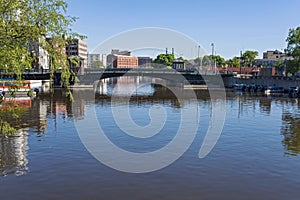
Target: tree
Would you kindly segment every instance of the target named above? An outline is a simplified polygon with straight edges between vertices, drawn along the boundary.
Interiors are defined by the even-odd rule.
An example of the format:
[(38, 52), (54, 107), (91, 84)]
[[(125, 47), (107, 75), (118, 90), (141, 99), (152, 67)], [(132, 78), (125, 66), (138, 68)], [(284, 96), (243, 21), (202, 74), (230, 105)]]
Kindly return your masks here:
[(215, 55), (217, 56), (213, 56), (214, 61), (215, 59), (216, 65), (216, 66), (221, 67), (225, 66), (226, 62), (224, 58), (219, 55)]
[(226, 64), (230, 67), (240, 67), (240, 62), (238, 58), (236, 57), (233, 58), (228, 60), (227, 59)]
[(97, 61), (93, 61), (92, 66), (93, 67), (95, 68), (99, 68), (104, 67), (103, 62), (99, 60), (95, 60)]
[(199, 66), (203, 63), (201, 63), (203, 59), (204, 58), (199, 57), (193, 60), (195, 64), (199, 65)]
[[(58, 68), (62, 67), (62, 82), (68, 87), (71, 74), (68, 60), (64, 52), (65, 47), (75, 38), (83, 38), (83, 36), (73, 32), (71, 28), (72, 23), (77, 19), (66, 15), (67, 7), (67, 3), (63, 0), (8, 0), (0, 0), (0, 71), (9, 72), (16, 75), (18, 80), (21, 80), (22, 71), (27, 68), (31, 68), (33, 63), (36, 63), (38, 55), (35, 49), (36, 46), (40, 47), (47, 51), (51, 58), (51, 72), (52, 78), (54, 73)], [(10, 121), (5, 118), (5, 115), (0, 115), (0, 122), (1, 128), (0, 133), (13, 132)], [(51, 38), (49, 43), (46, 38)]]
[[(289, 61), (285, 64), (287, 64), (287, 71), (293, 73), (295, 73), (299, 71), (300, 69), (300, 27), (295, 28), (297, 29), (290, 29), (289, 32), (288, 36), (286, 40), (287, 44), (287, 49), (286, 47), (285, 51), (288, 56), (292, 56), (294, 59), (294, 61)], [(290, 68), (293, 71), (289, 71)]]
[(202, 64), (205, 66), (214, 66), (212, 65), (216, 64), (216, 66), (220, 67), (221, 65), (221, 67), (225, 66), (226, 62), (224, 58), (218, 55), (208, 55), (204, 56), (202, 60)]
[(274, 65), (275, 69), (276, 69), (276, 73), (282, 75), (283, 69), (283, 63), (281, 59), (279, 57)]
[(258, 56), (258, 52), (256, 51), (252, 51), (248, 50), (242, 54), (242, 58), (244, 66), (252, 67), (254, 63), (257, 56)]
[(167, 66), (172, 66), (172, 64), (175, 59), (174, 55), (172, 54), (159, 54), (155, 60), (154, 59), (154, 63), (155, 63)]
[(203, 67), (204, 66), (213, 66), (214, 62), (213, 56), (211, 55), (205, 55), (202, 60)]
[[(75, 18), (66, 16), (67, 3), (62, 0), (45, 0), (41, 1), (31, 0), (0, 0), (0, 53), (0, 69), (4, 70), (2, 71), (16, 73), (20, 79), (23, 69), (30, 68), (37, 58), (37, 52), (35, 52), (35, 46), (39, 46), (48, 52), (51, 57), (51, 71), (52, 73), (60, 67), (64, 68), (63, 71), (63, 82), (68, 83), (70, 76), (70, 71), (66, 55), (64, 54), (63, 50), (67, 44), (71, 42), (73, 38), (77, 37), (82, 38), (82, 36), (72, 32), (71, 27), (72, 23), (76, 20)], [(49, 44), (46, 40), (46, 37), (51, 38), (51, 42)]]
[(299, 65), (299, 61), (295, 60), (286, 60), (284, 64), (286, 69), (285, 74), (286, 76), (289, 73), (293, 74), (293, 75), (297, 73), (298, 72), (300, 68)]

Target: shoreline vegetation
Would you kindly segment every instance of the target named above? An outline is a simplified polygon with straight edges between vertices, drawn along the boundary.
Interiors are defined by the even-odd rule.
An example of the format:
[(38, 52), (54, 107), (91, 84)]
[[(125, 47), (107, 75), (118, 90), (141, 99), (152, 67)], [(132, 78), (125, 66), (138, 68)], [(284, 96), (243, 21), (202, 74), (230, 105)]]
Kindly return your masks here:
[[(48, 52), (50, 59), (51, 70), (50, 71), (52, 79), (55, 71), (61, 68), (61, 82), (69, 89), (69, 81), (71, 76), (70, 63), (78, 64), (78, 60), (68, 58), (64, 53), (64, 48), (75, 38), (82, 39), (86, 37), (72, 31), (72, 24), (78, 19), (67, 14), (68, 4), (63, 0), (48, 0), (44, 1), (28, 0), (12, 0), (10, 1), (0, 1), (0, 14), (1, 18), (0, 23), (0, 70), (5, 73), (15, 74), (17, 82), (22, 80), (22, 74), (26, 69), (30, 69), (39, 66), (38, 60), (39, 56), (35, 48), (41, 48)], [(22, 110), (18, 104), (7, 105), (2, 99), (0, 114), (0, 136), (16, 135), (17, 129), (12, 126), (12, 121), (17, 121)]]

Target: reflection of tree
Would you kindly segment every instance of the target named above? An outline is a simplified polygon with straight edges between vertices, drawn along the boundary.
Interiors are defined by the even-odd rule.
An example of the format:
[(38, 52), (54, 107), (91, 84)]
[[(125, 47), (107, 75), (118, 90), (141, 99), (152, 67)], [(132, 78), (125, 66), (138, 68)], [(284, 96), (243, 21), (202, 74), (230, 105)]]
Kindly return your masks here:
[(300, 116), (296, 116), (290, 113), (284, 113), (282, 118), (283, 124), (281, 130), (281, 132), (284, 137), (283, 144), (288, 154), (293, 155), (298, 155), (300, 152)]
[(259, 99), (260, 107), (261, 111), (265, 113), (270, 114), (271, 108), (271, 101), (273, 101), (269, 98), (266, 98), (262, 97)]

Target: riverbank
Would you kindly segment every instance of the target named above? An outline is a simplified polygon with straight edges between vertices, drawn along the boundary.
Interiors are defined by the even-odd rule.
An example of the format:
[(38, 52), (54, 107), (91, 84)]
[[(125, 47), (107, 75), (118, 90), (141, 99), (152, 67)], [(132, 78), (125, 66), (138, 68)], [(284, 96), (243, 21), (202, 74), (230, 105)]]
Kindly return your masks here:
[(257, 77), (238, 78), (234, 78), (236, 84), (244, 84), (249, 85), (253, 84), (258, 85), (272, 86), (276, 86), (281, 87), (285, 89), (288, 89), (292, 87), (299, 87), (300, 85), (300, 80), (290, 78), (286, 77), (262, 77), (257, 76)]

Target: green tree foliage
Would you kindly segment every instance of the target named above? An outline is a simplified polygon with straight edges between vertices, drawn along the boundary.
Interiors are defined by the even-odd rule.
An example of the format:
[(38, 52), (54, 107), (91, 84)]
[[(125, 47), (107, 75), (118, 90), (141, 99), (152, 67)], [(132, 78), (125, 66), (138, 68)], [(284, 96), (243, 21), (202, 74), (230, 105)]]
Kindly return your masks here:
[[(36, 47), (40, 47), (47, 51), (51, 58), (51, 75), (59, 68), (62, 68), (62, 82), (68, 87), (71, 74), (68, 60), (64, 52), (66, 45), (70, 43), (75, 38), (83, 38), (82, 36), (75, 33), (70, 28), (72, 24), (76, 19), (73, 17), (66, 16), (67, 4), (64, 0), (0, 0), (0, 70), (8, 73), (16, 74), (19, 80), (21, 79), (21, 75), (25, 68), (32, 68), (32, 64), (36, 62), (38, 55), (36, 51)], [(0, 134), (9, 134), (15, 132), (11, 126), (11, 124), (6, 115), (1, 115), (0, 122)], [(14, 105), (11, 112), (15, 113), (16, 108)], [(50, 42), (45, 39), (47, 38), (51, 38)]]
[[(40, 1), (34, 0), (0, 0), (0, 63), (0, 67), (3, 71), (15, 73), (20, 76), (25, 68), (31, 68), (33, 62), (36, 60), (37, 52), (35, 52), (35, 47), (39, 46), (47, 51), (51, 57), (51, 68), (53, 72), (61, 67), (64, 68), (65, 76), (63, 76), (66, 80), (63, 81), (67, 83), (70, 76), (70, 71), (68, 67), (68, 62), (63, 50), (68, 43), (75, 37), (81, 37), (79, 34), (73, 33), (70, 27), (75, 20), (73, 17), (66, 16), (67, 3), (62, 0), (44, 0)], [(46, 41), (46, 37), (52, 38), (50, 43)]]
[(252, 51), (248, 50), (242, 54), (243, 65), (245, 66), (252, 67), (254, 63), (257, 56), (258, 56), (258, 52), (256, 51)]
[(22, 115), (23, 111), (14, 101), (13, 99), (8, 100), (10, 101), (3, 102), (0, 100), (1, 103), (0, 108), (0, 136), (12, 136), (16, 134), (17, 132), (17, 130), (12, 126), (18, 124), (18, 120), (21, 115)]
[(228, 60), (227, 59), (226, 63), (228, 66), (229, 67), (240, 67), (240, 62), (238, 58), (236, 57), (233, 58)]
[(294, 75), (295, 74), (300, 70), (299, 61), (295, 60), (286, 60), (284, 64), (286, 68), (286, 76), (289, 72), (290, 73)]
[(218, 55), (207, 55), (205, 56), (204, 56), (202, 60), (202, 64), (205, 66), (214, 66), (216, 64), (217, 67), (221, 67), (225, 66), (226, 62), (224, 58)]
[(186, 59), (182, 57), (178, 57), (180, 58), (177, 58), (177, 60), (180, 60), (185, 62), (186, 63), (190, 62)]
[(175, 59), (174, 55), (172, 54), (159, 54), (155, 60), (154, 59), (154, 63), (155, 63), (167, 66), (172, 66), (172, 64)]
[(199, 65), (203, 64), (201, 63), (203, 58), (199, 57), (199, 58), (194, 59), (195, 64)]
[(102, 61), (98, 60), (96, 61), (95, 61), (92, 63), (92, 67), (95, 68), (99, 68), (104, 67), (104, 65)]
[(282, 75), (283, 68), (283, 64), (284, 65), (282, 60), (278, 58), (275, 64), (274, 65), (274, 66), (276, 70), (277, 75)]
[(203, 67), (204, 66), (213, 66), (214, 64), (214, 60), (212, 55), (205, 55), (202, 60)]
[(300, 69), (300, 27), (295, 28), (297, 29), (290, 29), (289, 32), (288, 36), (286, 40), (287, 44), (287, 48), (285, 50), (288, 56), (292, 56), (294, 59), (294, 61), (287, 61), (287, 71), (291, 73), (295, 73), (299, 71)]
[(224, 67), (226, 64), (226, 62), (224, 58), (219, 55), (215, 55), (217, 56), (213, 56), (215, 61), (216, 61), (216, 66), (219, 67)]

